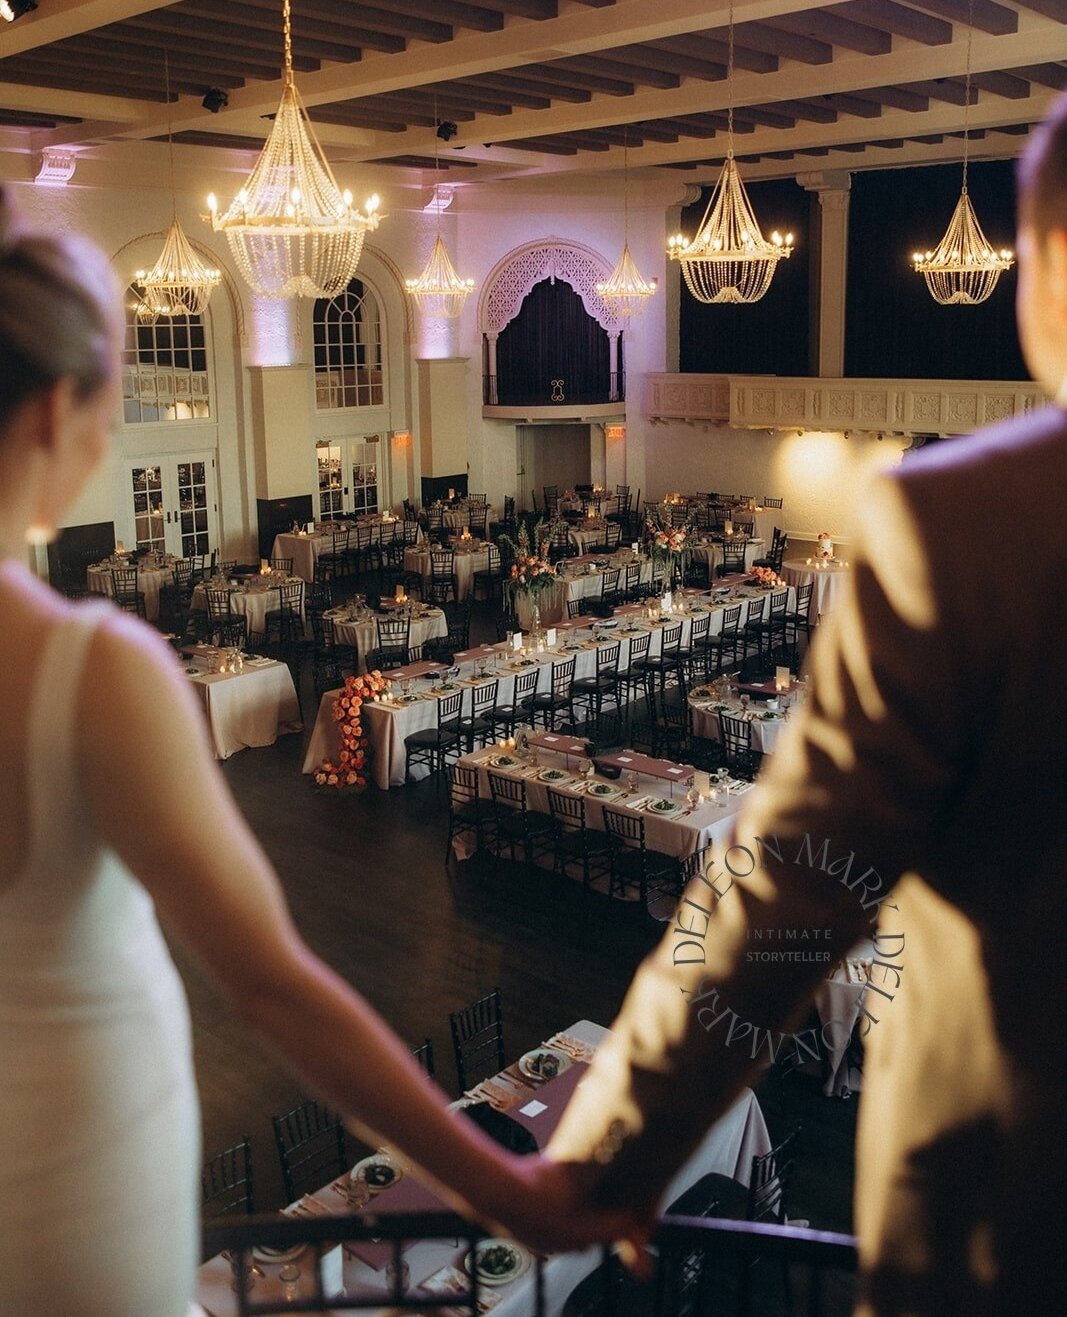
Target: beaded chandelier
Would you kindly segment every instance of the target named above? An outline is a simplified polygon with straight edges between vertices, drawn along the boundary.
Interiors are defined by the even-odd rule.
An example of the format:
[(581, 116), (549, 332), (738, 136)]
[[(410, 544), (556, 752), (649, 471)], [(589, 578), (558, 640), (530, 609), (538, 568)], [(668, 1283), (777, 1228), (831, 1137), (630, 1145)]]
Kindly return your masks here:
[(668, 239), (668, 257), (679, 262), (687, 287), (694, 298), (703, 303), (750, 303), (761, 299), (768, 290), (779, 261), (792, 255), (793, 235), (773, 232), (770, 241), (765, 240), (739, 175), (733, 152), (733, 85), (734, 51), (733, 11), (730, 7), (727, 77), (729, 102), (728, 111), (727, 158), (695, 238), (688, 242), (681, 233)]
[[(172, 317), (176, 315), (200, 315), (205, 310), (212, 291), (220, 281), (220, 271), (207, 265), (194, 251), (177, 218), (175, 197), (173, 137), (168, 123), (168, 141), (172, 212), (172, 220), (160, 255), (151, 269), (137, 271), (133, 282), (142, 296), (137, 308), (138, 319), (150, 324), (160, 317)], [(165, 57), (166, 100), (169, 108), (170, 99), (169, 58)]]
[(453, 319), (459, 316), (466, 299), (475, 286), (474, 279), (462, 279), (455, 270), (440, 232), (440, 212), (449, 202), (442, 203), (439, 185), (439, 165), (438, 144), (441, 128), (438, 118), (435, 97), (434, 116), (437, 126), (434, 148), (434, 181), (433, 204), (436, 220), (435, 241), (428, 261), (418, 278), (405, 280), (405, 290), (416, 302), (426, 317)]
[(284, 84), (279, 108), (261, 154), (247, 181), (225, 213), (220, 214), (213, 194), (208, 199), (212, 229), (226, 234), (233, 256), (244, 278), (256, 293), (267, 298), (332, 297), (345, 290), (354, 274), (362, 252), (365, 233), (378, 227), (378, 196), (371, 196), (363, 212), (353, 210), (351, 192), (340, 190), (312, 128), (307, 112), (295, 85), (292, 66), (290, 0), (283, 0)]
[(962, 191), (944, 236), (933, 251), (913, 253), (914, 272), (923, 274), (931, 296), (941, 305), (976, 305), (990, 298), (1002, 273), (1014, 264), (1013, 254), (1010, 249), (993, 250), (981, 229), (968, 194), (969, 112), (971, 97), (971, 46), (973, 23), (973, 0), (969, 0), (968, 13), (969, 19), (966, 64), (964, 125), (963, 138)]
[(642, 313), (657, 290), (657, 279), (648, 281), (643, 278), (631, 256), (628, 246), (628, 205), (629, 187), (628, 164), (628, 142), (624, 131), (624, 245), (620, 256), (608, 279), (596, 284), (596, 291), (599, 296), (618, 318), (631, 318)]

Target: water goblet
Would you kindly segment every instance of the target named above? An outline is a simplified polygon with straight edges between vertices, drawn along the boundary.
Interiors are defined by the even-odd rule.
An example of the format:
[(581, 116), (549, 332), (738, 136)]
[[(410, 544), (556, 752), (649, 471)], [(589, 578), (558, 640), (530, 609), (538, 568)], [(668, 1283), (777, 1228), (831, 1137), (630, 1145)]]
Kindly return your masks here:
[(405, 700), (408, 698), (412, 683), (412, 679), (410, 675), (405, 675), (401, 677), (399, 682), (402, 694)]
[(633, 770), (626, 772), (625, 781), (628, 795), (632, 795), (636, 793), (638, 785), (638, 774)]
[(700, 792), (690, 778), (690, 784), (686, 794), (686, 799), (690, 813), (694, 810), (700, 802), (701, 798)]
[(293, 1264), (287, 1264), (280, 1269), (279, 1274), (283, 1298), (288, 1302), (294, 1302), (298, 1296), (301, 1272), (299, 1268)]

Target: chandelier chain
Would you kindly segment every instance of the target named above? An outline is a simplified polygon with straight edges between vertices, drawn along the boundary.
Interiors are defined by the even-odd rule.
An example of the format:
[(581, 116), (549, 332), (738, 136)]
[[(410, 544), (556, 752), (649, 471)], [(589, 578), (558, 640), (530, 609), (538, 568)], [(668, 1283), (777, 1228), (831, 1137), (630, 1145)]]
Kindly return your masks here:
[(286, 86), (293, 85), (291, 24), (291, 17), (290, 0), (283, 0), (283, 48), (284, 82)]
[(966, 47), (965, 94), (963, 142), (962, 192), (966, 195), (968, 188), (969, 140), (969, 127), (972, 80), (972, 51), (974, 0), (968, 0), (968, 25)]
[(734, 154), (734, 11), (732, 3), (729, 8), (728, 25), (727, 93), (728, 97), (727, 154), (730, 159)]

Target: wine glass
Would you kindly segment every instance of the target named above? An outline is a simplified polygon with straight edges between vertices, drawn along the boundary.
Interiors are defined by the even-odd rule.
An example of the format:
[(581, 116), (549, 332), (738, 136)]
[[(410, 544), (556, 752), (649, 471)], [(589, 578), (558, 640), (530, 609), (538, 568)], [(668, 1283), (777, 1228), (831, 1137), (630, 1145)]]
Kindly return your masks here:
[(686, 794), (686, 800), (691, 813), (699, 805), (701, 798), (701, 794), (699, 790), (695, 785), (695, 781), (691, 777), (689, 786)]
[(406, 701), (409, 695), (412, 683), (412, 677), (409, 675), (405, 675), (400, 678), (399, 683), (403, 697)]
[(747, 715), (750, 699), (749, 695), (746, 693), (741, 693), (740, 698), (740, 703), (743, 716)]
[(632, 770), (625, 774), (625, 781), (628, 795), (632, 795), (636, 793), (638, 784), (638, 774)]

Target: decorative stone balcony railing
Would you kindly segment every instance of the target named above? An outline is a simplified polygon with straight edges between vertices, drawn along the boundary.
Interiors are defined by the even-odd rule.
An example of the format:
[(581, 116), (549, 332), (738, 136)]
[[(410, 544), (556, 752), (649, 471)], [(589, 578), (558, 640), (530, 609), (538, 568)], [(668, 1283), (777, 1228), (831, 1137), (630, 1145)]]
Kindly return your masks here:
[(892, 434), (959, 434), (1030, 411), (1046, 402), (1042, 390), (1034, 382), (794, 377), (661, 373), (646, 376), (645, 414), (653, 424), (677, 421), (742, 429), (797, 429)]

